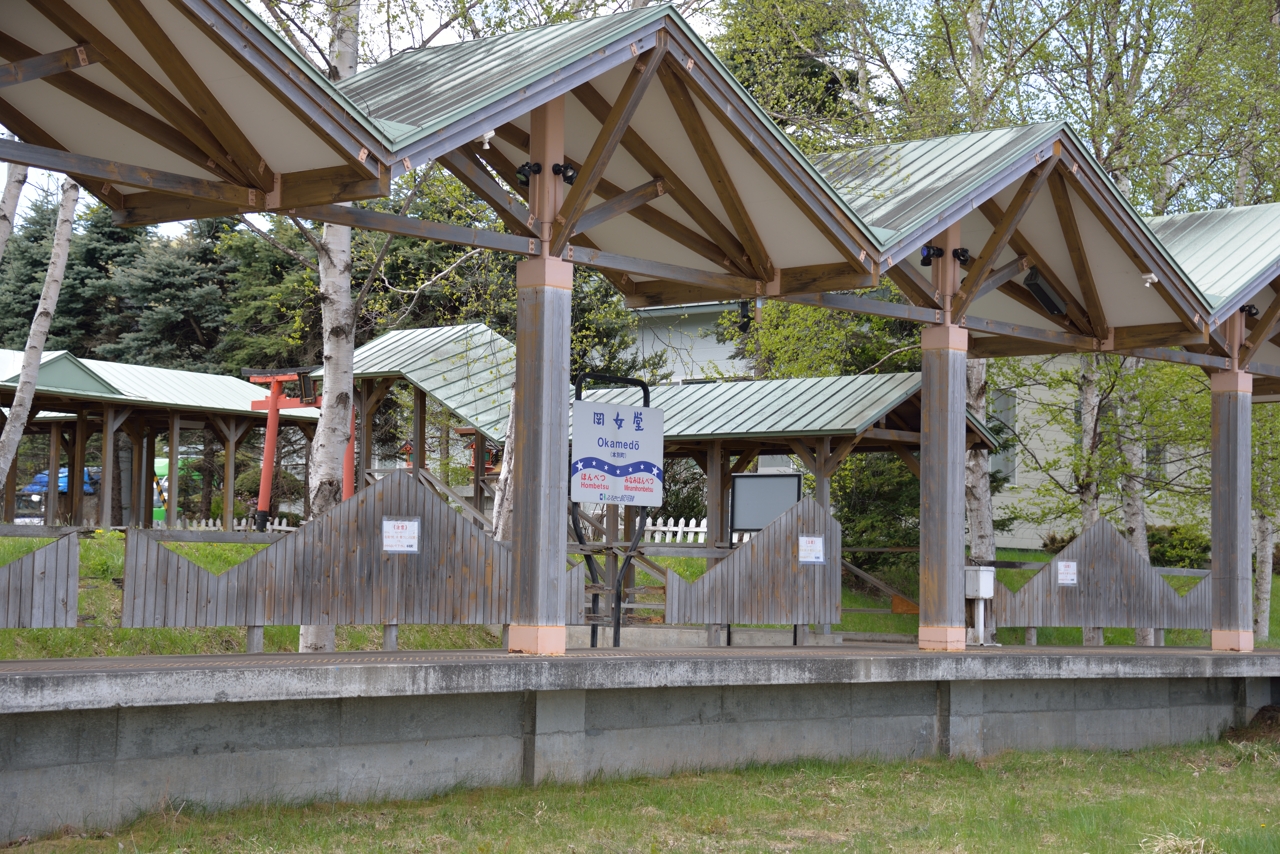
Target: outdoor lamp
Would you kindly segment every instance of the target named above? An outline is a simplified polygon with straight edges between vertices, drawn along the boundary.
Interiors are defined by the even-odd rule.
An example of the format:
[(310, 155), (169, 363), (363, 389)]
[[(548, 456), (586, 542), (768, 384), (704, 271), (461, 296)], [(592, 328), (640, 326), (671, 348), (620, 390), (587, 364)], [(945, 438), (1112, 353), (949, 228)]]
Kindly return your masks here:
[(567, 163), (562, 164), (554, 164), (552, 168), (553, 174), (560, 175), (565, 184), (572, 186), (578, 174), (577, 169)]
[(953, 257), (963, 266), (968, 265), (972, 260), (968, 249), (962, 247), (951, 250)]
[(1058, 303), (1056, 296), (1046, 286), (1037, 267), (1033, 266), (1028, 269), (1023, 283), (1040, 305), (1052, 316), (1060, 316), (1065, 314), (1065, 308)]
[(933, 258), (942, 258), (945, 254), (942, 248), (930, 245), (927, 245), (920, 248), (921, 260), (921, 266), (928, 267), (932, 266)]
[(526, 162), (516, 169), (517, 180), (520, 185), (525, 187), (529, 186), (531, 175), (536, 175), (541, 173), (543, 166), (539, 163), (534, 163)]
[(1256, 305), (1252, 304), (1246, 304), (1240, 308), (1240, 312), (1251, 318), (1256, 318), (1260, 312)]

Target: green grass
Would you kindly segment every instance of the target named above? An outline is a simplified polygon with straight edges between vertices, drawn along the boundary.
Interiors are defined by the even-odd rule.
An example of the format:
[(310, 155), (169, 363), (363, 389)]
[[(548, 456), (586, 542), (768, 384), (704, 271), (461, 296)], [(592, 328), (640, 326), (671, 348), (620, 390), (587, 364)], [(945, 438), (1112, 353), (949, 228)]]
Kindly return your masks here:
[(163, 546), (182, 556), (215, 575), (219, 575), (236, 565), (249, 559), (267, 546), (266, 544), (161, 542)]
[(1016, 561), (1034, 563), (1045, 563), (1053, 559), (1053, 554), (1040, 550), (1030, 550), (1006, 548), (997, 548), (996, 553), (996, 561)]
[(54, 542), (53, 538), (20, 537), (0, 538), (0, 566), (19, 559), (44, 546)]
[(1136, 751), (1005, 753), (977, 762), (949, 760), (806, 762), (653, 778), (605, 780), (585, 784), (458, 791), (429, 799), (355, 805), (330, 801), (294, 806), (260, 804), (210, 815), (193, 803), (174, 802), (110, 833), (52, 837), (32, 844), (32, 852), (319, 852), (772, 852), (1111, 852), (1227, 852), (1249, 854), (1280, 851), (1280, 754), (1274, 732), (1246, 732), (1216, 743)]
[[(918, 630), (918, 617), (914, 615), (874, 614), (849, 614), (845, 613), (839, 627), (833, 630), (849, 632), (867, 632), (914, 635)], [(862, 591), (857, 591), (844, 588), (842, 592), (842, 608), (887, 608), (891, 605), (888, 599)]]

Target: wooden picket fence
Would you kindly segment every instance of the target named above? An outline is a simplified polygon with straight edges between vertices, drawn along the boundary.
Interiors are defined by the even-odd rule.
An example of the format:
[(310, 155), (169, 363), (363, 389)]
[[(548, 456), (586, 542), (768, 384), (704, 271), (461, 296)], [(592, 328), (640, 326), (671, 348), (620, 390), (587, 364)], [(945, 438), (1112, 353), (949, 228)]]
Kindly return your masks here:
[[(173, 530), (210, 531), (224, 531), (222, 519), (188, 520), (183, 519)], [(297, 530), (296, 526), (291, 525), (288, 519), (277, 517), (268, 520), (266, 531), (271, 532), (291, 532)], [(255, 530), (255, 524), (253, 518), (233, 519), (232, 531), (241, 532), (251, 532)], [(165, 530), (171, 530), (161, 521), (156, 521), (152, 529)]]
[[(651, 543), (706, 543), (707, 531), (707, 519), (684, 519), (652, 517), (647, 520), (642, 542)], [(732, 541), (736, 543), (747, 542), (751, 537), (751, 532), (735, 532)]]

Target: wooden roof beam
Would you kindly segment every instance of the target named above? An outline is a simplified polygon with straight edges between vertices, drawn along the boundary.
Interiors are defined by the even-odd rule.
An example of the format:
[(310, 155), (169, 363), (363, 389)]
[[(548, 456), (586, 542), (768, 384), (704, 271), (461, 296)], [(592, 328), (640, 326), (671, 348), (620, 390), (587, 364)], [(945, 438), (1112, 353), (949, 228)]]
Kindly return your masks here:
[(886, 274), (912, 304), (941, 311), (940, 295), (937, 289), (907, 261), (902, 262), (887, 269)]
[(1149, 324), (1117, 327), (1112, 328), (1112, 349), (1123, 349), (1156, 346), (1190, 346), (1207, 344), (1207, 329), (1195, 332), (1189, 332), (1181, 321), (1175, 321), (1170, 323)]
[(158, 192), (233, 205), (245, 208), (261, 208), (265, 202), (264, 196), (251, 188), (117, 163), (106, 160), (9, 140), (0, 139), (0, 159), (29, 166), (68, 174), (75, 173), (109, 183), (154, 190)]
[(1000, 336), (976, 337), (970, 335), (968, 357), (972, 359), (1056, 354), (1076, 352), (1075, 348), (1046, 342)]
[(518, 201), (498, 184), (470, 150), (457, 149), (442, 156), (438, 161), (469, 189), (491, 206), (512, 233), (536, 237), (540, 234), (537, 222), (527, 207)]
[[(43, 81), (135, 132), (223, 179), (236, 181), (232, 173), (213, 163), (207, 154), (180, 132), (156, 117), (84, 78), (72, 73), (61, 73), (45, 77)], [(38, 56), (38, 52), (0, 30), (0, 56), (10, 59), (21, 59)], [(27, 141), (43, 144), (30, 137)]]
[(6, 87), (44, 78), (101, 62), (105, 57), (91, 45), (82, 44), (61, 50), (14, 61), (0, 67), (0, 88)]
[(65, 0), (27, 0), (33, 6), (68, 36), (77, 41), (91, 44), (105, 55), (104, 66), (206, 154), (208, 158), (225, 170), (241, 184), (250, 183), (247, 171), (234, 161), (208, 126), (176, 96), (152, 77), (125, 51), (111, 41)]
[[(59, 142), (6, 101), (0, 98), (0, 123), (24, 141), (58, 151), (66, 150)], [(68, 173), (70, 177), (114, 211), (124, 206), (124, 196), (119, 190), (107, 183), (98, 181), (86, 175)]]
[(182, 95), (251, 184), (260, 190), (269, 191), (274, 190), (274, 175), (258, 151), (194, 69), (140, 0), (110, 0), (113, 7)]
[(660, 262), (609, 253), (594, 249), (570, 246), (563, 257), (573, 263), (600, 269), (621, 272), (633, 277), (638, 276), (681, 283), (718, 291), (736, 298), (748, 297), (754, 298), (764, 285), (757, 280), (723, 273), (711, 272)]
[(1060, 157), (1060, 150), (1055, 146), (1054, 154), (1029, 172), (1016, 192), (1011, 204), (994, 225), (992, 232), (963, 282), (959, 292), (953, 299), (950, 312), (953, 319), (963, 317), (986, 277), (994, 267), (996, 260), (1010, 241), (1019, 223), (1044, 185)]
[(672, 70), (664, 64), (660, 76), (670, 102), (716, 193), (718, 198), (747, 254), (747, 259), (758, 276), (768, 282), (774, 278), (773, 265), (761, 238), (711, 137), (696, 104), (684, 84)]
[(746, 299), (746, 294), (736, 297), (721, 290), (693, 286), (683, 283), (666, 280), (652, 280), (636, 281), (628, 279), (630, 287), (623, 291), (625, 305), (629, 308), (643, 308), (696, 303), (719, 302), (735, 299)]
[(661, 179), (654, 179), (586, 210), (578, 219), (574, 227), (574, 234), (580, 234), (643, 205), (664, 194), (665, 188)]
[(300, 218), (349, 226), (366, 230), (436, 241), (457, 245), (496, 250), (524, 256), (540, 255), (541, 243), (538, 239), (449, 224), (436, 223), (416, 218), (343, 205), (330, 204), (296, 208), (292, 213)]
[(1029, 268), (1030, 262), (1025, 255), (1018, 255), (1014, 260), (994, 270), (986, 277), (973, 298), (974, 302), (991, 291), (997, 289), (1013, 280), (1013, 278)]
[(839, 290), (857, 290), (873, 288), (880, 284), (876, 278), (846, 262), (786, 268), (780, 269), (780, 294), (786, 295)]
[[(1063, 303), (1066, 308), (1066, 318), (1082, 333), (1089, 334), (1093, 331), (1085, 309), (1069, 290), (1061, 279), (1028, 239), (1016, 227), (1008, 242), (1009, 247), (1018, 254), (1027, 256), (1040, 273), (1044, 280)], [(1004, 212), (994, 199), (989, 199), (979, 205), (980, 212), (994, 226), (1003, 218)], [(1043, 309), (1028, 292), (1027, 295), (1035, 304), (1036, 309), (1043, 313)], [(1003, 293), (1008, 293), (1009, 285), (1000, 288)]]
[[(657, 154), (633, 128), (627, 128), (622, 137), (621, 146), (653, 178), (663, 178), (665, 188), (672, 198), (719, 249), (727, 259), (746, 275), (754, 274), (746, 260), (746, 251), (736, 237)], [(572, 89), (573, 94), (597, 120), (603, 123), (612, 107), (589, 83)]]
[(1065, 169), (1060, 163), (1049, 177), (1049, 187), (1058, 219), (1094, 334), (1101, 339), (1107, 338), (1110, 329), (1085, 250), (1064, 175)]
[[(634, 115), (651, 81), (658, 72), (666, 53), (667, 40), (665, 32), (658, 32), (654, 49), (643, 54), (633, 66), (617, 98), (601, 124), (601, 128), (579, 172), (563, 202), (553, 227), (550, 251), (553, 256), (562, 255), (579, 219), (586, 210), (593, 194)], [(543, 164), (545, 169), (551, 169), (551, 164)]]
[[(1273, 293), (1272, 301), (1262, 313), (1257, 322), (1241, 346), (1238, 356), (1239, 362), (1239, 369), (1243, 370), (1247, 368), (1261, 343), (1271, 337), (1280, 319), (1280, 294)], [(1279, 279), (1271, 285), (1273, 289), (1280, 283)]]

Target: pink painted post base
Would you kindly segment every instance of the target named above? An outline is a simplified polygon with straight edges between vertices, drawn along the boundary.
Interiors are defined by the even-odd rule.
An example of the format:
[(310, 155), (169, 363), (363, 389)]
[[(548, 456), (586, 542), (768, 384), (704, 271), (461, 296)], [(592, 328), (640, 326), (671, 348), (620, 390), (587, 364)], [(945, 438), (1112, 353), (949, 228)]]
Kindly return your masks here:
[(918, 633), (918, 648), (922, 650), (935, 651), (964, 651), (966, 647), (965, 626), (920, 626)]
[(508, 652), (541, 655), (564, 655), (566, 648), (566, 626), (531, 626), (509, 625), (508, 630)]
[(1213, 630), (1211, 634), (1211, 648), (1215, 651), (1231, 651), (1250, 652), (1254, 650), (1254, 635), (1252, 631), (1223, 630)]

